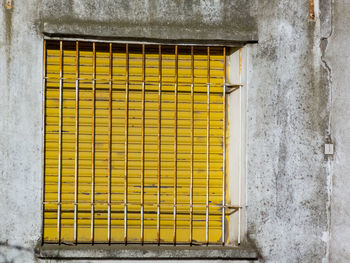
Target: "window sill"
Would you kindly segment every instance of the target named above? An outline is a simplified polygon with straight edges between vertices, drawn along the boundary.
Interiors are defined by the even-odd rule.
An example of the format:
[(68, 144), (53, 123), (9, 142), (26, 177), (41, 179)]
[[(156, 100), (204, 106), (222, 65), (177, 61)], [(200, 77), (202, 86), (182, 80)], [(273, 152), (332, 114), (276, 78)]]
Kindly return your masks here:
[(247, 246), (231, 247), (220, 247), (216, 246), (202, 247), (174, 246), (154, 246), (146, 245), (142, 246), (136, 245), (128, 245), (127, 247), (123, 245), (80, 245), (76, 246), (72, 245), (52, 245), (46, 244), (37, 249), (36, 255), (38, 258), (49, 259), (129, 259), (238, 259), (253, 260), (258, 258), (258, 253), (252, 248)]

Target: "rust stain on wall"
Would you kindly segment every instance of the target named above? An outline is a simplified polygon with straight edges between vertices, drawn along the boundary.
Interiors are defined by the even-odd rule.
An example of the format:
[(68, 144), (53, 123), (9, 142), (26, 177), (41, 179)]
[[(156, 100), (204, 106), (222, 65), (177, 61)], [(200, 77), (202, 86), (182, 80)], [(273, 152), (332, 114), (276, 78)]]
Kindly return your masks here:
[(12, 9), (12, 0), (5, 0), (5, 5), (6, 9)]
[(315, 18), (315, 9), (314, 0), (309, 0), (309, 18), (310, 20), (314, 20)]

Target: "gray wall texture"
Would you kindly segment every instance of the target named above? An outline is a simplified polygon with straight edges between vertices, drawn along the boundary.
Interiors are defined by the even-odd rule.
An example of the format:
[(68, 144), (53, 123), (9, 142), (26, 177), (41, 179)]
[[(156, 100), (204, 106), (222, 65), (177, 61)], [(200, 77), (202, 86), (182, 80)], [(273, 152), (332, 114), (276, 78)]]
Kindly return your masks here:
[[(0, 262), (56, 262), (56, 260), (42, 260), (35, 257), (34, 249), (40, 242), (41, 227), (42, 149), (42, 48), (44, 34), (55, 36), (114, 38), (134, 40), (144, 39), (177, 42), (210, 42), (233, 43), (259, 41), (255, 44), (248, 44), (247, 179), (247, 240), (255, 246), (260, 256), (259, 262), (346, 262), (350, 261), (350, 194), (350, 142), (348, 113), (350, 108), (349, 76), (346, 72), (350, 65), (348, 44), (350, 37), (347, 29), (350, 25), (350, 3), (346, 0), (315, 0), (318, 15), (314, 21), (308, 20), (308, 0), (178, 0), (174, 1), (166, 0), (99, 1), (95, 0), (12, 0), (13, 9), (6, 9), (2, 0), (0, 8), (0, 247)], [(327, 135), (335, 144), (335, 155), (329, 158), (324, 155), (323, 148)]]
[(350, 63), (350, 52), (348, 46), (350, 42), (349, 26), (350, 22), (350, 2), (345, 0), (334, 1), (333, 8), (333, 30), (329, 32), (328, 46), (325, 52), (325, 59), (328, 63), (329, 69), (329, 83), (331, 99), (331, 114), (330, 118), (333, 141), (336, 147), (336, 151), (334, 159), (331, 163), (331, 177), (332, 181), (331, 188), (332, 192), (331, 201), (330, 232), (330, 258), (332, 262), (350, 262), (350, 206), (348, 200), (350, 200), (350, 137), (348, 130), (350, 127), (349, 115), (350, 109), (350, 93), (349, 85), (350, 77), (349, 73)]

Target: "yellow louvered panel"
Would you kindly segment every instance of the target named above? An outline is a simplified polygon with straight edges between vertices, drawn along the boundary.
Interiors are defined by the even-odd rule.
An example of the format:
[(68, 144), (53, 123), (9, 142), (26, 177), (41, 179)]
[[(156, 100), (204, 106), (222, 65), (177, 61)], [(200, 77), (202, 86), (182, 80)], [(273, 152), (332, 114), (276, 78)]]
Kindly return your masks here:
[[(158, 243), (157, 205), (158, 186), (160, 190), (160, 213), (159, 230), (161, 243), (173, 243), (174, 224), (176, 225), (176, 243), (190, 243), (190, 231), (195, 243), (206, 243), (207, 219), (208, 223), (208, 243), (221, 243), (222, 229), (223, 180), (223, 160), (224, 106), (223, 102), (224, 64), (223, 48), (210, 48), (210, 90), (208, 115), (208, 61), (207, 48), (194, 47), (194, 73), (192, 77), (192, 64), (191, 47), (178, 47), (178, 69), (176, 70), (175, 46), (163, 46), (161, 50), (161, 93), (159, 113), (159, 46), (146, 46), (144, 56), (142, 52), (142, 45), (128, 45), (128, 57), (126, 44), (113, 44), (111, 55), (108, 44), (95, 43), (96, 53), (94, 59), (92, 43), (79, 43), (78, 62), (75, 42), (62, 42), (62, 55), (59, 41), (47, 41), (46, 57), (45, 146), (44, 242), (50, 242), (107, 243), (110, 229), (110, 243), (124, 243), (125, 215), (125, 173), (127, 173), (127, 243), (140, 243), (143, 221), (144, 243)], [(193, 170), (193, 206), (192, 231), (190, 226), (191, 186), (191, 166)], [(159, 116), (161, 129), (160, 136), (160, 185), (158, 185), (158, 134)], [(78, 165), (75, 159), (76, 135), (76, 116), (79, 120)], [(143, 170), (144, 216), (141, 215), (142, 175), (142, 150), (144, 154)], [(77, 62), (79, 75), (78, 88), (79, 102), (76, 106), (76, 76)], [(176, 222), (174, 222), (174, 185), (176, 185)], [(126, 121), (126, 90), (128, 82), (128, 118)], [(62, 104), (60, 108), (60, 71), (64, 77), (61, 82)], [(94, 212), (92, 221), (91, 198), (93, 194), (94, 200)], [(110, 86), (112, 103), (111, 116), (109, 110)], [(112, 78), (110, 83), (110, 55), (112, 59)], [(111, 171), (109, 182), (109, 149), (111, 149), (110, 161)], [(109, 145), (109, 124), (111, 120), (111, 141)], [(91, 226), (93, 221), (94, 236), (91, 241)], [(142, 94), (143, 86), (145, 95), (143, 112)], [(191, 84), (193, 84), (193, 114), (192, 107)], [(95, 69), (95, 94), (92, 89)], [(177, 106), (175, 95), (176, 78), (177, 82)], [(125, 142), (126, 126), (128, 127), (128, 138)], [(142, 149), (142, 130), (144, 134), (144, 148)], [(209, 143), (206, 135), (209, 123)], [(144, 76), (142, 71), (143, 58), (145, 67)], [(193, 162), (191, 162), (191, 147), (193, 151)], [(75, 227), (77, 240), (73, 240)], [(190, 134), (193, 123), (193, 140)], [(73, 205), (76, 197), (78, 201), (77, 206)], [(208, 196), (208, 219), (206, 204)], [(62, 137), (61, 146), (59, 140), (60, 133)], [(207, 173), (207, 160), (209, 156), (209, 164)], [(74, 221), (75, 210), (78, 217)], [(209, 180), (209, 193), (206, 187)], [(125, 144), (128, 152), (125, 156)], [(111, 213), (109, 222), (109, 204)], [(125, 157), (128, 164), (125, 168)]]

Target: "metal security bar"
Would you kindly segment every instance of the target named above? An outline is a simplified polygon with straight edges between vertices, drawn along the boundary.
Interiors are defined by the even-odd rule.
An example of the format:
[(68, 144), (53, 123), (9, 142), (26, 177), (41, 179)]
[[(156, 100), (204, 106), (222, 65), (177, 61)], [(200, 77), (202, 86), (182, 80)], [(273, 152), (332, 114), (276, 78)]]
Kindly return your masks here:
[(177, 209), (177, 145), (178, 147), (177, 135), (178, 129), (177, 131), (178, 119), (177, 121), (178, 113), (178, 46), (175, 46), (175, 74), (174, 95), (174, 103), (175, 107), (174, 112), (175, 112), (174, 119), (175, 120), (174, 125), (174, 180), (173, 178), (174, 186), (173, 185), (174, 192), (174, 196), (173, 200), (174, 204), (174, 212), (173, 217), (174, 215), (173, 232), (173, 243), (176, 244), (176, 231)]
[(128, 220), (127, 222), (128, 211), (127, 206), (128, 208), (128, 128), (129, 130), (128, 121), (129, 117), (128, 113), (129, 105), (129, 51), (128, 44), (126, 44), (126, 66), (125, 77), (126, 81), (125, 94), (125, 122), (124, 120), (125, 125), (124, 156), (124, 243), (127, 244), (127, 234)]
[(59, 75), (59, 103), (58, 130), (58, 147), (59, 145), (58, 154), (58, 181), (57, 202), (57, 231), (58, 241), (60, 244), (61, 238), (61, 211), (62, 205), (61, 201), (62, 183), (62, 114), (63, 94), (63, 90), (62, 92), (63, 86), (63, 44), (61, 40), (59, 50), (59, 66), (60, 70)]
[[(46, 118), (46, 40), (44, 40), (43, 47), (43, 85), (42, 106), (43, 108), (42, 113), (43, 133), (44, 135), (42, 139), (43, 150), (42, 155), (42, 181), (43, 185), (42, 190), (42, 202), (43, 200), (42, 210), (45, 211), (45, 201), (46, 203), (45, 196), (45, 188), (44, 186), (46, 185), (45, 180), (45, 176), (46, 164), (45, 166), (46, 154), (45, 156), (46, 150), (45, 130)], [(44, 228), (45, 222), (44, 217), (43, 215), (42, 226), (42, 233), (44, 233)], [(45, 239), (42, 239), (42, 244), (44, 240)]]
[(145, 160), (144, 156), (145, 152), (145, 122), (145, 45), (142, 45), (142, 96), (141, 100), (142, 108), (142, 116), (141, 137), (141, 235), (140, 239), (142, 244), (144, 243), (144, 164)]
[(207, 47), (207, 53), (208, 51), (207, 58), (207, 132), (206, 159), (207, 170), (206, 181), (206, 243), (209, 244), (209, 176), (210, 170), (209, 172), (210, 158), (210, 107), (210, 47)]
[(91, 136), (91, 231), (91, 241), (92, 245), (95, 241), (94, 239), (95, 229), (94, 225), (95, 217), (95, 131), (96, 125), (95, 127), (96, 101), (96, 49), (96, 45), (93, 41), (92, 46), (92, 100), (92, 113)]
[(78, 182), (79, 150), (79, 43), (77, 40), (76, 45), (76, 90), (75, 111), (76, 109), (75, 116), (75, 163), (74, 184), (74, 242), (76, 245), (77, 241), (77, 232), (78, 210)]
[(194, 160), (193, 156), (194, 154), (194, 49), (195, 48), (191, 47), (191, 149), (190, 153), (191, 157), (191, 161), (190, 182), (190, 241), (189, 239), (190, 244), (192, 244), (193, 238), (193, 180)]
[(111, 146), (112, 140), (112, 91), (113, 87), (112, 70), (113, 61), (112, 52), (113, 48), (111, 42), (109, 45), (109, 79), (110, 77), (109, 86), (109, 122), (108, 129), (109, 127), (108, 140), (108, 243), (111, 243), (111, 173), (112, 169), (111, 165), (112, 145)]
[(158, 155), (157, 176), (157, 242), (159, 246), (161, 241), (160, 238), (160, 198), (161, 182), (160, 178), (161, 174), (161, 92), (162, 84), (161, 86), (162, 80), (162, 54), (161, 45), (159, 45), (158, 50), (159, 48), (158, 59), (159, 59), (158, 64), (158, 78), (159, 82), (158, 95), (158, 140)]
[(224, 87), (222, 91), (223, 93), (223, 112), (224, 110), (223, 117), (223, 136), (222, 134), (223, 140), (223, 171), (222, 190), (222, 241), (221, 241), (224, 246), (226, 238), (225, 229), (225, 216), (226, 192), (226, 78), (227, 74), (226, 69), (226, 49), (224, 46), (223, 50), (224, 64)]
[(179, 46), (45, 40), (44, 45), (43, 103), (44, 139), (43, 243), (58, 243), (153, 244), (224, 245), (227, 239), (225, 222), (233, 207), (226, 204), (226, 96), (225, 92), (226, 74), (226, 49), (222, 47)]

